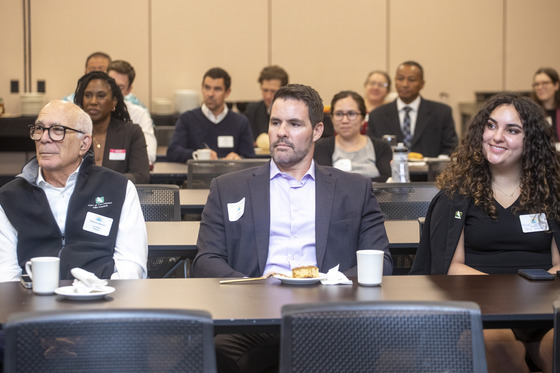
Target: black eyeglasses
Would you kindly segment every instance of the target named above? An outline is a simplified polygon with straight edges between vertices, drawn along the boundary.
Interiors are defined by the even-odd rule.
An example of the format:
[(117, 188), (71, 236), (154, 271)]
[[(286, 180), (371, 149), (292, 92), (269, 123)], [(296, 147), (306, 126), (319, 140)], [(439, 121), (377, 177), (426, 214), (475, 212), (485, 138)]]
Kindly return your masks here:
[(49, 136), (52, 141), (62, 141), (65, 137), (66, 131), (70, 130), (75, 132), (84, 134), (84, 132), (76, 129), (60, 125), (54, 125), (48, 128), (40, 125), (33, 124), (29, 125), (30, 133), (30, 138), (35, 141), (39, 141), (41, 139), (44, 132), (46, 130)]
[(337, 111), (333, 113), (333, 117), (337, 120), (341, 120), (345, 117), (343, 116), (347, 116), (350, 121), (354, 120), (361, 114), (360, 112), (352, 111), (346, 112), (346, 113), (341, 111)]

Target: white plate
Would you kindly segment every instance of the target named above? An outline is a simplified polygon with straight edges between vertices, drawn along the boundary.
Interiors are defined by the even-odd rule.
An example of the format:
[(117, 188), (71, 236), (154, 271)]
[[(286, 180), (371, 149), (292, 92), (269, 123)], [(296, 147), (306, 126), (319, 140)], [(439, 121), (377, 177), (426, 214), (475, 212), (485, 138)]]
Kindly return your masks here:
[(320, 277), (312, 278), (294, 278), (286, 277), (279, 275), (274, 275), (273, 277), (279, 280), (283, 283), (285, 284), (296, 285), (306, 285), (313, 284), (317, 283), (326, 278), (326, 275), (322, 273), (319, 274)]
[(101, 291), (97, 291), (92, 293), (78, 293), (74, 292), (74, 286), (66, 286), (55, 289), (55, 293), (57, 294), (73, 300), (89, 300), (100, 299), (114, 292), (115, 288), (108, 286), (104, 286)]

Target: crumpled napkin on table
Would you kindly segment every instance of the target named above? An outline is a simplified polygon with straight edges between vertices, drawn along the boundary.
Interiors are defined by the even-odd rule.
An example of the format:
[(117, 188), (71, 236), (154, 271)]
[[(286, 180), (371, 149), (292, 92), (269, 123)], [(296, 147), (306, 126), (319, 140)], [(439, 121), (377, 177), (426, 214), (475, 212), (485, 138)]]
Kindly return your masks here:
[(73, 281), (74, 292), (82, 294), (91, 293), (97, 291), (103, 291), (108, 282), (109, 281), (100, 279), (93, 273), (87, 271), (80, 268), (72, 268), (71, 273), (75, 278), (74, 283)]
[(340, 265), (336, 265), (336, 266), (330, 269), (326, 274), (326, 278), (320, 281), (324, 285), (335, 285), (339, 284), (344, 285), (351, 285), (354, 283), (346, 277), (343, 273), (338, 270)]

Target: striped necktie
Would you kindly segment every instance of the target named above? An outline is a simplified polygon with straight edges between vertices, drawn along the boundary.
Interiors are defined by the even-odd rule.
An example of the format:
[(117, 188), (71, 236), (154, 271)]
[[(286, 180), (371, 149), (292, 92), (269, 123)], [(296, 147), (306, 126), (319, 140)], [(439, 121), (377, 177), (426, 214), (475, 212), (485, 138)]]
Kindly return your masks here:
[(404, 145), (408, 148), (410, 148), (411, 140), (412, 140), (411, 127), (411, 121), (409, 113), (412, 109), (411, 107), (406, 106), (402, 109), (405, 111), (405, 115), (403, 121), (403, 127), (404, 141), (403, 139)]

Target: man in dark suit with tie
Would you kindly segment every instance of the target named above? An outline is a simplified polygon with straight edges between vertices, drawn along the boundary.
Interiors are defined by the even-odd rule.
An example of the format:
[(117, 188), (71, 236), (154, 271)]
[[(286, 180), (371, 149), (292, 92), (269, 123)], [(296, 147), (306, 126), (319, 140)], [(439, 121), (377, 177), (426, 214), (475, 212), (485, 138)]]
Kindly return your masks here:
[(436, 157), (441, 154), (450, 155), (456, 148), (458, 141), (451, 109), (448, 105), (423, 99), (419, 94), (424, 85), (423, 70), (419, 63), (412, 61), (407, 61), (398, 66), (395, 79), (395, 84), (399, 97), (393, 102), (381, 106), (369, 113), (368, 134), (377, 138), (381, 138), (385, 135), (391, 135), (396, 136), (398, 142), (402, 142), (408, 147), (409, 151), (421, 153), (426, 157)]
[[(356, 251), (362, 249), (376, 249), (385, 251), (383, 274), (392, 274), (392, 263), (382, 215), (373, 193), (371, 180), (362, 176), (315, 164), (313, 160), (314, 143), (321, 137), (323, 130), (323, 104), (319, 94), (310, 87), (292, 84), (279, 89), (273, 98), (269, 128), (269, 138), (272, 161), (262, 166), (223, 175), (212, 181), (209, 196), (203, 212), (197, 245), (199, 251), (193, 263), (193, 272), (195, 277), (257, 277), (273, 272), (291, 275), (291, 269), (298, 266), (315, 265), (323, 273), (335, 266), (348, 275), (356, 275)], [(278, 362), (279, 335), (220, 335), (216, 337), (218, 364), (220, 371), (250, 371), (243, 362), (248, 360), (252, 365)]]

